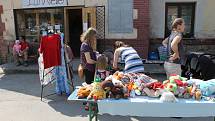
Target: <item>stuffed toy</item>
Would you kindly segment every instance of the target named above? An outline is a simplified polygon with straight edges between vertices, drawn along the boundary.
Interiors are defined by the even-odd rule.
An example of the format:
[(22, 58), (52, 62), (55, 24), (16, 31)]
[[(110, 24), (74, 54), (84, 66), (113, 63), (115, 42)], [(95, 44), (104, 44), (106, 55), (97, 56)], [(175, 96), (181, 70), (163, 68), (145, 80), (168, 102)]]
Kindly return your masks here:
[(155, 89), (153, 90), (164, 88), (164, 86), (161, 82), (155, 81), (157, 82), (151, 82), (144, 84), (144, 86), (150, 88), (151, 89)]
[(162, 91), (160, 89), (156, 90), (151, 89), (147, 88), (143, 88), (143, 93), (142, 91), (143, 94), (141, 95), (145, 95), (144, 94), (150, 97), (159, 97), (161, 95)]
[(146, 95), (150, 97), (159, 97), (161, 94), (162, 89), (163, 91), (163, 84), (161, 82), (155, 81), (156, 82), (151, 82), (144, 84), (144, 87), (142, 91), (144, 92), (142, 92), (144, 96), (145, 95)]
[(101, 79), (100, 78), (96, 78), (94, 82), (94, 85), (92, 90), (88, 96), (87, 99), (93, 99), (91, 98), (98, 100), (100, 100), (106, 98), (106, 94), (102, 87), (101, 86)]
[(188, 85), (186, 81), (187, 81), (187, 78), (182, 77), (178, 75), (171, 75), (169, 78), (169, 82), (172, 83), (178, 84), (176, 85), (180, 87), (187, 86)]
[(122, 79), (123, 75), (123, 73), (118, 71), (117, 71), (112, 75), (111, 75), (107, 78), (105, 79), (107, 80), (111, 80), (114, 85), (115, 86), (119, 86), (117, 87), (123, 86), (121, 79)]
[(169, 83), (167, 84), (165, 89), (168, 91), (173, 92), (171, 93), (176, 94), (176, 92), (178, 88), (177, 84), (171, 83)]
[(141, 80), (137, 79), (133, 82), (133, 89), (135, 93), (135, 95), (140, 96), (142, 94), (143, 86), (143, 82)]
[(123, 76), (124, 75), (123, 72), (116, 71), (113, 75), (113, 78), (117, 80), (120, 80)]
[(81, 86), (78, 90), (78, 94), (77, 95), (79, 99), (87, 98), (90, 93), (92, 89), (92, 86), (90, 85), (82, 87)]
[(197, 100), (201, 100), (202, 94), (200, 89), (197, 89), (195, 93), (195, 99)]
[(199, 88), (196, 88), (201, 90), (201, 94), (204, 96), (210, 96), (214, 94), (215, 94), (215, 79), (213, 79), (205, 81), (198, 79), (191, 79), (187, 81), (189, 82), (188, 83), (191, 85), (195, 85), (194, 86)]
[(193, 84), (192, 85), (187, 87), (187, 91), (186, 96), (188, 96), (183, 98), (185, 98), (190, 97), (188, 98), (192, 97), (197, 100), (201, 100), (202, 96), (202, 92), (199, 87), (199, 85), (198, 87), (195, 83)]
[(171, 103), (176, 102), (178, 101), (174, 94), (171, 92), (166, 91), (168, 92), (163, 92), (160, 98), (160, 101), (163, 102), (173, 102)]
[(179, 97), (183, 97), (186, 92), (186, 87), (188, 86), (187, 79), (187, 78), (182, 77), (178, 75), (172, 74), (169, 78), (169, 80), (164, 81), (163, 84), (166, 90), (169, 91), (173, 92), (175, 96), (176, 95)]
[(117, 84), (115, 83), (113, 83), (113, 78), (106, 78), (106, 80), (101, 83), (101, 86), (102, 88), (105, 92), (106, 97), (114, 98), (116, 99), (123, 98), (127, 98), (128, 96), (128, 94), (123, 93), (125, 92), (124, 90), (124, 86), (120, 84), (122, 83), (118, 82), (120, 80), (117, 80)]
[[(186, 94), (187, 93), (187, 88), (186, 87), (178, 87), (176, 93), (178, 98), (179, 97), (179, 98), (189, 98), (189, 96), (188, 97), (186, 97), (187, 95)], [(186, 96), (185, 95), (186, 95)]]

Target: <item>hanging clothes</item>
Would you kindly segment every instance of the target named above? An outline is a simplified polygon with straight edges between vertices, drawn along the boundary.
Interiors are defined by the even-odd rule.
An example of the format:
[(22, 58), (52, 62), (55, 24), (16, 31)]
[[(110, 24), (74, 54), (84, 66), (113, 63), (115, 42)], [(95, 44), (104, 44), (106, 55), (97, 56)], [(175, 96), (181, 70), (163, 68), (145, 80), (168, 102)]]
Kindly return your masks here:
[(61, 65), (61, 52), (60, 54), (61, 45), (60, 41), (61, 37), (57, 34), (53, 34), (51, 35), (43, 36), (41, 40), (40, 49), (40, 53), (43, 53), (44, 67), (44, 69), (49, 68), (54, 66), (58, 66)]
[(50, 83), (52, 81), (56, 79), (54, 67), (52, 67), (45, 69), (44, 68), (43, 56), (41, 53), (38, 59), (39, 71), (39, 76), (41, 84), (42, 85), (46, 85)]
[(56, 79), (57, 79), (56, 84), (56, 90), (57, 94), (60, 94), (64, 92), (67, 94), (68, 97), (70, 94), (70, 89), (68, 83), (67, 73), (65, 59), (65, 55), (64, 44), (63, 39), (64, 41), (64, 36), (62, 32), (61, 35), (61, 39), (59, 40), (61, 45), (61, 50), (60, 48), (61, 56), (61, 65), (56, 67), (55, 71)]

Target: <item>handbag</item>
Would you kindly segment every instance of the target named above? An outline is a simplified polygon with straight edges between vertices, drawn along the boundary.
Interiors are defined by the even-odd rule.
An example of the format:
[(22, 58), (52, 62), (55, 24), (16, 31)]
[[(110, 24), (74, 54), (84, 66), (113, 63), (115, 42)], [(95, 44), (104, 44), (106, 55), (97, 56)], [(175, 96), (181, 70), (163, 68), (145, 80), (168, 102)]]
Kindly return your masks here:
[(82, 64), (79, 64), (78, 69), (78, 73), (80, 79), (81, 77), (81, 80), (84, 76), (84, 68)]

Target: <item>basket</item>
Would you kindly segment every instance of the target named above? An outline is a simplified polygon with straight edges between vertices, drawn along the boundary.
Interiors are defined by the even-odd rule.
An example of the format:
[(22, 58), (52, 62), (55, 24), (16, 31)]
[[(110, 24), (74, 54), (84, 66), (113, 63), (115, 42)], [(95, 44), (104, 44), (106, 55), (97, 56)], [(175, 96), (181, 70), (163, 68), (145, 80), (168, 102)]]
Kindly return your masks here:
[(167, 48), (165, 46), (161, 46), (158, 48), (159, 56), (159, 57), (161, 61), (165, 61), (167, 58)]

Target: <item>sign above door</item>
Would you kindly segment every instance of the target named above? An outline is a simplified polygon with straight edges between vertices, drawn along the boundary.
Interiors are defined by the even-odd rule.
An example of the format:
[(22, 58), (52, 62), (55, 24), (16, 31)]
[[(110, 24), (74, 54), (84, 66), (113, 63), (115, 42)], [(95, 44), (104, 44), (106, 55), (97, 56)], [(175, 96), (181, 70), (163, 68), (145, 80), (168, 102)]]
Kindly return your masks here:
[(68, 0), (22, 0), (22, 4), (23, 8), (34, 8), (49, 7), (54, 7), (67, 6), (68, 4)]

